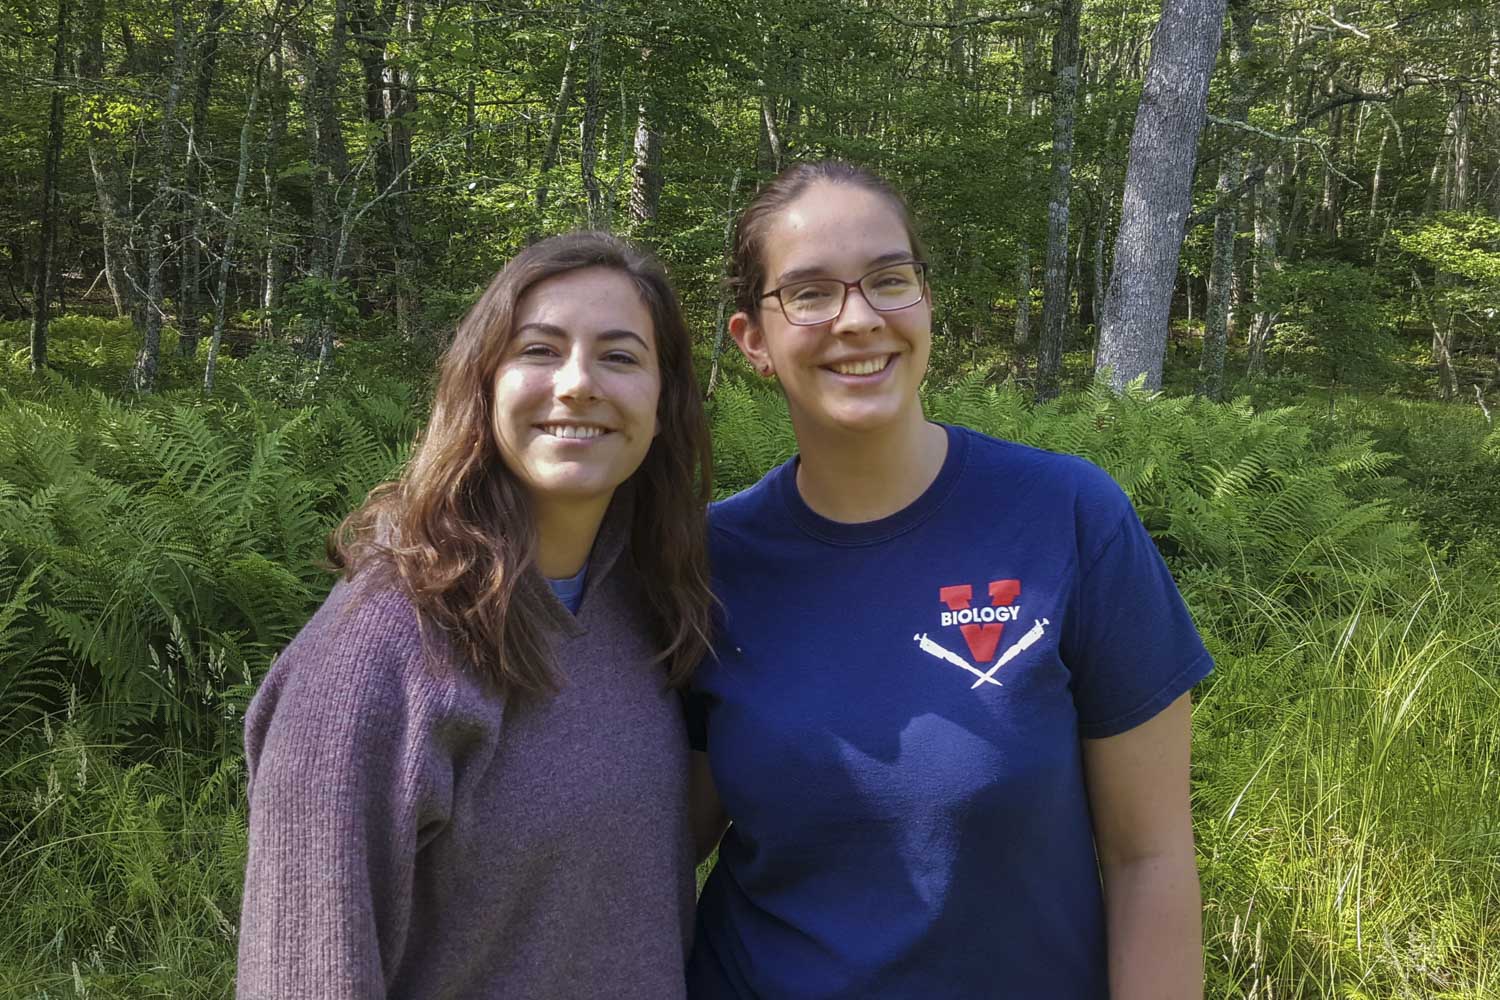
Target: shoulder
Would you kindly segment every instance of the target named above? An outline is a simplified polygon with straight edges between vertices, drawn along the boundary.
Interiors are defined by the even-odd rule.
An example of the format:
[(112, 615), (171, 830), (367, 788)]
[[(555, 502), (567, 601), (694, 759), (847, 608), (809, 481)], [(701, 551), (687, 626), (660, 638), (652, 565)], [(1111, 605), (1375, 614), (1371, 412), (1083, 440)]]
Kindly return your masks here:
[(967, 450), (965, 474), (991, 478), (1002, 477), (1016, 481), (1032, 490), (1047, 493), (1053, 500), (1074, 497), (1089, 505), (1102, 504), (1118, 508), (1129, 506), (1129, 500), (1110, 474), (1095, 463), (1080, 456), (1052, 451), (990, 436), (967, 428), (955, 427), (960, 440), (966, 442)]
[(464, 705), (478, 705), (483, 699), (477, 684), (456, 666), (446, 648), (430, 627), (424, 631), (417, 609), (406, 594), (393, 585), (363, 576), (337, 583), (320, 608), (277, 659), (252, 702), (246, 718), (246, 747), (252, 759), (277, 731), (294, 731), (316, 737), (320, 742), (367, 742), (433, 728)]
[(1000, 439), (965, 428), (954, 428), (965, 451), (962, 492), (972, 496), (1003, 497), (1010, 501), (1004, 505), (1012, 514), (1037, 525), (1056, 519), (1072, 520), (1084, 556), (1098, 548), (1135, 514), (1130, 498), (1107, 471), (1085, 458)]
[(708, 511), (710, 544), (724, 543), (763, 531), (768, 521), (782, 509), (778, 492), (780, 477), (785, 474), (791, 463), (787, 463), (773, 469), (753, 485), (727, 498), (710, 503)]

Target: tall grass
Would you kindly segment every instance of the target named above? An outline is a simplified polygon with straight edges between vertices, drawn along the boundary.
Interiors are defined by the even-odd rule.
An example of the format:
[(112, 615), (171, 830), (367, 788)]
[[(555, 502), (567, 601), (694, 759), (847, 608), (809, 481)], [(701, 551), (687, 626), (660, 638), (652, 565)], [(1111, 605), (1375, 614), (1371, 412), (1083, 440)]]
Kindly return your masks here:
[(1466, 593), (1435, 580), (1398, 608), (1364, 598), (1346, 615), (1300, 613), (1272, 602), (1248, 602), (1273, 625), (1255, 629), (1253, 644), (1233, 635), (1215, 637), (1224, 648), (1216, 678), (1201, 692), (1195, 715), (1195, 810), (1204, 888), (1211, 995), (1228, 997), (1473, 998), (1500, 996), (1500, 642), (1500, 612), (1492, 593)]

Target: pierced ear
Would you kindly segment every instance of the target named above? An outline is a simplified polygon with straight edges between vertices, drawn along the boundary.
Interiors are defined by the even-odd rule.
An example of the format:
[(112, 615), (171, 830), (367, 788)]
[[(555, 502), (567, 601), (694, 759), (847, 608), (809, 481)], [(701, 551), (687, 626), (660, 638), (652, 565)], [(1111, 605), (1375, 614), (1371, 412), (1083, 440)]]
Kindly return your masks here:
[(766, 377), (774, 376), (775, 371), (763, 331), (757, 322), (748, 314), (742, 311), (734, 314), (729, 321), (727, 329), (742, 353), (761, 376)]

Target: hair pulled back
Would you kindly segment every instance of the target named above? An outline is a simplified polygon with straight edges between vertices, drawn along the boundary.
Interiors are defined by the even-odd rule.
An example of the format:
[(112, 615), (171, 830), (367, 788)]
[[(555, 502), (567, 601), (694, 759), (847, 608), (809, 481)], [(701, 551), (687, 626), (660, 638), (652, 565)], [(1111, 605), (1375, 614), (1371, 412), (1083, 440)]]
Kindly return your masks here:
[(778, 215), (810, 187), (818, 183), (842, 184), (867, 190), (885, 199), (901, 218), (914, 257), (922, 260), (924, 252), (906, 201), (887, 181), (863, 167), (836, 158), (792, 164), (761, 186), (737, 220), (729, 272), (725, 280), (737, 310), (752, 315), (757, 313), (766, 284), (765, 237)]
[(526, 574), (536, 571), (537, 537), (529, 495), (504, 463), (492, 428), (496, 374), (513, 338), (518, 300), (537, 283), (582, 268), (605, 267), (629, 277), (653, 319), (661, 381), (659, 430), (643, 462), (622, 489), (634, 488), (635, 502), (628, 552), (637, 566), (651, 628), (671, 683), (682, 684), (707, 648), (710, 609), (704, 517), (711, 490), (710, 436), (692, 361), (690, 336), (677, 298), (659, 262), (609, 234), (584, 231), (552, 237), (524, 249), (502, 269), (460, 323), (442, 360), (431, 417), (401, 477), (378, 488), (329, 535), (328, 558), (349, 579), (368, 566), (378, 566), (404, 588), (424, 620), (438, 626), (469, 664), (504, 697), (554, 692), (558, 683), (542, 627), (541, 588), (520, 586)]

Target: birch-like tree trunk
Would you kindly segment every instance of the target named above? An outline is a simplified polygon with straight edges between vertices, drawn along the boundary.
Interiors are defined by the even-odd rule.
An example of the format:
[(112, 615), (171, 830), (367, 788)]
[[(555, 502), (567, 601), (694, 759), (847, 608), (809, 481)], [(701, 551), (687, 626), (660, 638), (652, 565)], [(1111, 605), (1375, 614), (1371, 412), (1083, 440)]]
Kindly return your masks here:
[(597, 11), (590, 9), (587, 30), (588, 62), (585, 86), (583, 116), (580, 125), (580, 181), (585, 193), (586, 207), (586, 226), (591, 229), (607, 227), (602, 208), (602, 193), (597, 177), (600, 120), (603, 113), (601, 106), (602, 75), (601, 52), (601, 32)]
[(1281, 268), (1277, 248), (1280, 214), (1282, 157), (1274, 156), (1258, 188), (1257, 205), (1254, 227), (1254, 253), (1251, 297), (1255, 304), (1255, 313), (1251, 322), (1248, 340), (1247, 376), (1252, 379), (1259, 377), (1264, 368), (1265, 348), (1277, 316), (1264, 298), (1271, 276)]
[(1168, 331), (1171, 300), (1191, 197), (1192, 174), (1205, 113), (1208, 85), (1221, 35), (1226, 0), (1167, 0), (1152, 39), (1152, 49), (1130, 147), (1112, 273), (1101, 325), (1097, 369), (1110, 372), (1111, 384), (1119, 391), (1139, 377), (1148, 389), (1159, 390)]
[[(540, 178), (535, 196), (536, 206), (539, 213), (546, 211), (549, 193), (548, 180), (550, 172), (558, 163), (561, 134), (568, 107), (571, 103), (574, 86), (575, 56), (582, 29), (581, 25), (575, 27), (569, 38), (558, 94), (554, 102), (547, 140), (540, 167)], [(588, 0), (584, 0), (580, 8), (585, 18), (588, 14)]]
[(396, 67), (386, 66), (386, 116), (395, 188), (391, 202), (391, 230), (395, 271), (395, 290), (398, 335), (406, 339), (414, 336), (421, 309), (421, 288), (416, 276), (420, 272), (419, 247), (414, 234), (413, 137), (410, 121), (418, 108), (416, 43), (422, 32), (424, 15), (424, 0), (406, 0), (405, 12), (397, 29), (403, 55)]
[(271, 74), (268, 90), (270, 97), (267, 103), (267, 124), (264, 132), (263, 173), (265, 228), (265, 258), (260, 335), (274, 340), (280, 337), (287, 264), (286, 254), (277, 229), (277, 219), (281, 204), (278, 174), (278, 154), (286, 133), (287, 95), (284, 80), (284, 63), (279, 38), (272, 44), (269, 67)]
[[(1215, 218), (1213, 247), (1198, 394), (1215, 401), (1222, 397), (1235, 265), (1236, 236), (1239, 228), (1239, 197), (1230, 195), (1238, 190), (1244, 173), (1245, 154), (1242, 147), (1225, 151), (1221, 156), (1216, 192), (1219, 209)], [(1247, 123), (1251, 90), (1250, 81), (1244, 78), (1250, 57), (1255, 14), (1249, 0), (1230, 0), (1229, 14), (1232, 37), (1229, 118), (1238, 123)]]
[(30, 332), (30, 370), (38, 374), (47, 367), (47, 339), (50, 314), (50, 298), (57, 225), (57, 176), (63, 139), (63, 88), (68, 19), (68, 1), (60, 0), (57, 14), (47, 143), (44, 155), (43, 182), (39, 215), (40, 228), (38, 254), (34, 272), (32, 314)]
[(1081, 0), (1060, 0), (1058, 29), (1054, 36), (1054, 79), (1051, 196), (1049, 202), (1042, 331), (1039, 346), (1036, 386), (1036, 399), (1045, 400), (1057, 396), (1059, 375), (1068, 326), (1068, 274), (1069, 220), (1074, 127), (1076, 116), (1079, 63), (1079, 24)]
[(155, 388), (160, 362), (160, 345), (163, 316), (163, 278), (167, 212), (172, 202), (171, 185), (172, 141), (177, 125), (176, 116), (189, 49), (191, 34), (185, 22), (182, 0), (174, 2), (174, 45), (173, 64), (164, 100), (155, 153), (157, 166), (153, 200), (148, 208), (146, 321), (142, 347), (136, 357), (131, 379), (132, 387), (138, 392), (150, 392)]
[(633, 228), (648, 230), (656, 221), (662, 187), (659, 103), (655, 95), (656, 87), (651, 49), (642, 50), (641, 65), (643, 80), (643, 92), (638, 104), (637, 121), (633, 147), (634, 156), (629, 204)]
[[(102, 98), (95, 98), (84, 103), (83, 131), (99, 217), (106, 278), (117, 317), (129, 315), (143, 319), (143, 313), (136, 306), (143, 286), (129, 241), (131, 221), (118, 189), (123, 174), (111, 137), (101, 121)], [(103, 28), (105, 21), (105, 0), (85, 0), (80, 9), (79, 31), (81, 39), (77, 60), (77, 76), (102, 90), (104, 85), (104, 59)]]

